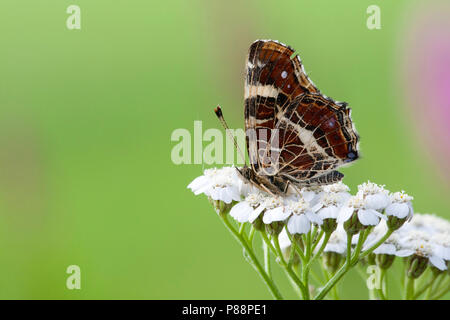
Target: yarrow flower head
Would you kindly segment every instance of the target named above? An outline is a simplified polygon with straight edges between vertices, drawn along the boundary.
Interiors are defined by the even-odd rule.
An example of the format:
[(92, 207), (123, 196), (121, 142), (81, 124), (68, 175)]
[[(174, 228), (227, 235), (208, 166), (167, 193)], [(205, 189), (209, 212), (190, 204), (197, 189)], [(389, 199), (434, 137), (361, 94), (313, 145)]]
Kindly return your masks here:
[(339, 228), (334, 232), (332, 233), (324, 249), (324, 252), (332, 252), (340, 254), (345, 254), (347, 246), (347, 237), (344, 229), (343, 228)]
[(321, 186), (312, 186), (310, 187), (305, 187), (300, 190), (300, 194), (305, 201), (306, 201), (312, 206), (316, 205), (320, 200), (320, 198), (323, 192), (323, 187)]
[(380, 206), (374, 204), (379, 200), (374, 197), (374, 194), (368, 194), (369, 198), (367, 198), (363, 190), (359, 190), (356, 195), (351, 197), (345, 205), (341, 208), (338, 219), (338, 223), (344, 223), (344, 227), (346, 231), (352, 234), (356, 234), (361, 230), (368, 226), (374, 226), (378, 224), (381, 219), (386, 219), (386, 217), (377, 211), (374, 207), (381, 208)]
[(238, 223), (253, 222), (257, 218), (264, 209), (265, 208), (261, 204), (264, 200), (264, 195), (258, 191), (251, 193), (242, 201), (233, 206), (230, 212), (230, 216), (232, 216)]
[(384, 185), (378, 185), (369, 181), (366, 183), (364, 183), (358, 186), (358, 193), (360, 193), (364, 199), (364, 205), (366, 209), (380, 210), (385, 209), (389, 202), (389, 191), (384, 188)]
[(350, 192), (349, 194), (350, 188), (341, 181), (337, 183), (323, 186), (323, 192), (326, 194), (331, 194), (337, 196), (338, 202), (338, 203), (342, 204), (346, 202), (351, 196)]
[(313, 223), (321, 225), (322, 221), (315, 212), (317, 207), (311, 207), (309, 203), (300, 197), (295, 200), (289, 200), (286, 212), (287, 211), (290, 217), (288, 221), (287, 226), (289, 233), (294, 234), (304, 234), (310, 231), (311, 223)]
[(388, 218), (388, 224), (389, 228), (395, 230), (401, 227), (404, 223), (412, 218), (414, 212), (413, 210), (412, 203), (413, 197), (410, 196), (403, 191), (401, 192), (396, 192), (390, 195), (390, 204), (386, 207), (385, 212)]
[(450, 233), (450, 222), (433, 214), (418, 214), (413, 217), (408, 225), (409, 228), (413, 228), (430, 233), (430, 234), (439, 233)]
[(321, 199), (320, 208), (317, 212), (318, 217), (323, 221), (322, 228), (326, 232), (332, 232), (336, 229), (337, 225), (337, 219), (339, 215), (340, 210), (343, 201), (342, 196), (337, 193), (327, 192), (329, 193), (324, 193)]
[(448, 268), (448, 265), (450, 261), (450, 232), (448, 233), (438, 233), (434, 234), (431, 238), (431, 242), (434, 244), (435, 248), (435, 252), (437, 256), (445, 260)]
[(241, 199), (242, 180), (238, 177), (236, 169), (233, 167), (225, 167), (221, 169), (212, 168), (214, 169), (206, 169), (203, 175), (193, 180), (188, 186), (194, 193), (196, 195), (203, 193), (213, 200), (219, 200), (228, 204), (234, 201), (240, 201)]
[(404, 250), (401, 250), (401, 256), (405, 257), (409, 256), (408, 264), (409, 268), (408, 272), (408, 276), (415, 279), (421, 275), (429, 263), (437, 269), (442, 271), (447, 269), (444, 259), (440, 256), (436, 246), (432, 243), (430, 235), (426, 232), (418, 230), (410, 230), (406, 233), (404, 233), (399, 241), (400, 246)]

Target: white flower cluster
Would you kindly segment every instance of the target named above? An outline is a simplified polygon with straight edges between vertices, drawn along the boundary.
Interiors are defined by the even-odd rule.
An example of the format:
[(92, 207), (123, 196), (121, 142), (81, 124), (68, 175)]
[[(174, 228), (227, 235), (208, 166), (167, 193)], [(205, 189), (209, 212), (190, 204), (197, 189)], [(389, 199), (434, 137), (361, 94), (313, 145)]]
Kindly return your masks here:
[(213, 168), (204, 170), (204, 175), (198, 177), (191, 182), (188, 186), (194, 193), (196, 195), (203, 193), (214, 200), (219, 200), (228, 204), (234, 201), (240, 201), (244, 183), (239, 177), (236, 168), (232, 167), (224, 167), (220, 169)]
[[(420, 214), (416, 213), (409, 223), (393, 233), (389, 238), (374, 251), (375, 254), (381, 254), (392, 255), (400, 257), (407, 257), (412, 255), (427, 258), (431, 265), (442, 271), (447, 269), (450, 259), (450, 223), (446, 220), (430, 214)], [(385, 232), (386, 228), (386, 224), (381, 224), (374, 229), (366, 241), (363, 249), (366, 249), (376, 242)]]
[[(445, 270), (450, 259), (450, 222), (432, 215), (413, 215), (412, 197), (403, 192), (391, 193), (382, 186), (369, 182), (360, 185), (356, 194), (351, 195), (347, 186), (341, 182), (326, 186), (302, 189), (297, 192), (292, 192), (283, 197), (270, 195), (244, 182), (234, 167), (227, 167), (220, 169), (206, 169), (204, 175), (197, 178), (188, 186), (196, 195), (203, 193), (214, 200), (220, 200), (228, 204), (236, 202), (230, 211), (230, 216), (240, 223), (254, 223), (258, 218), (265, 224), (280, 222), (285, 224), (290, 235), (308, 233), (313, 225), (320, 227), (326, 221), (331, 219), (338, 223), (337, 229), (332, 233), (324, 251), (345, 254), (347, 245), (346, 224), (353, 223), (359, 224), (362, 228), (375, 227), (364, 243), (363, 251), (367, 249), (384, 235), (389, 227), (396, 230), (385, 242), (374, 251), (375, 254), (385, 254), (403, 257), (417, 255), (428, 258), (431, 264), (441, 270)], [(289, 240), (283, 228), (279, 244), (284, 248), (289, 248)], [(398, 220), (402, 221), (398, 227), (393, 227)], [(358, 233), (352, 240), (358, 242)], [(407, 221), (411, 223), (402, 224)]]

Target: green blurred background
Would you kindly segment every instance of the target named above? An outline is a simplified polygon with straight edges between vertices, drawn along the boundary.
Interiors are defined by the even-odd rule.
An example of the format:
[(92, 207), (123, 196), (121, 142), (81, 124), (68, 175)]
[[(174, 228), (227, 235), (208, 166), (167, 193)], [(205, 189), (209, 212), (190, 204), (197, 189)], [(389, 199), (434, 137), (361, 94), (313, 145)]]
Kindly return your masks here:
[[(420, 119), (408, 102), (409, 91), (415, 91), (405, 85), (405, 61), (414, 61), (407, 40), (417, 17), (421, 17), (424, 1), (401, 0), (289, 1), (183, 1), (1, 0), (0, 8), (0, 299), (265, 299), (270, 297), (262, 282), (242, 257), (240, 248), (226, 231), (204, 196), (194, 196), (186, 187), (207, 165), (174, 165), (171, 160), (171, 134), (177, 127), (193, 131), (193, 120), (203, 120), (203, 128), (221, 128), (211, 109), (221, 103), (231, 128), (243, 128), (243, 85), (244, 63), (249, 45), (257, 38), (277, 39), (294, 47), (300, 54), (307, 71), (321, 91), (337, 100), (349, 101), (361, 140), (362, 159), (344, 170), (346, 183), (354, 190), (358, 184), (368, 180), (383, 184), (392, 191), (404, 190), (413, 195), (416, 212), (433, 212), (450, 219), (447, 172), (434, 158), (438, 156), (429, 151), (425, 132), (416, 130)], [(357, 299), (368, 297), (364, 283), (354, 274), (349, 274), (342, 289), (343, 297)], [(66, 285), (66, 267), (73, 264), (81, 266), (82, 290), (67, 290)], [(81, 7), (81, 30), (68, 30), (66, 9), (71, 3)], [(381, 9), (381, 30), (368, 30), (366, 7), (377, 3)], [(428, 1), (426, 8), (443, 5), (438, 1)], [(282, 287), (289, 291), (289, 284), (282, 282)]]

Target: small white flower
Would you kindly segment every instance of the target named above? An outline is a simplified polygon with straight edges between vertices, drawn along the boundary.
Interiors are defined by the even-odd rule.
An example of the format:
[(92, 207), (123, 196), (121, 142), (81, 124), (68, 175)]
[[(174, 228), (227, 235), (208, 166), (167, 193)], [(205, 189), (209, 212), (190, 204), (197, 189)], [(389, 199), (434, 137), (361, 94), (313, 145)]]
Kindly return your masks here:
[[(378, 254), (394, 255), (399, 256), (404, 256), (400, 248), (399, 241), (399, 236), (397, 233), (393, 233), (393, 234), (373, 251), (373, 253)], [(376, 226), (371, 234), (369, 234), (363, 247), (363, 251), (365, 251), (371, 247), (376, 243), (384, 236), (388, 229), (385, 223), (381, 223)]]
[(285, 228), (283, 228), (278, 237), (279, 244), (282, 251), (285, 252), (291, 247), (291, 242)]
[(288, 210), (291, 215), (288, 221), (287, 225), (289, 233), (294, 234), (304, 234), (310, 231), (311, 223), (314, 223), (319, 225), (322, 224), (322, 219), (317, 215), (315, 211), (319, 208), (317, 205), (315, 207), (311, 207), (309, 203), (302, 198), (299, 198), (293, 201), (291, 199), (288, 203)]
[(450, 233), (436, 233), (431, 237), (431, 241), (435, 247), (435, 253), (440, 257), (449, 262), (450, 258)]
[(323, 192), (323, 187), (321, 186), (315, 186), (313, 187), (305, 187), (300, 190), (300, 193), (303, 199), (308, 202), (311, 206), (314, 206), (319, 203), (321, 196)]
[(351, 196), (350, 192), (349, 194), (350, 188), (341, 181), (337, 183), (323, 186), (323, 190), (325, 194), (331, 194), (337, 196), (339, 205), (340, 204), (344, 204)]
[(361, 224), (367, 226), (369, 225), (374, 226), (378, 224), (380, 219), (386, 219), (386, 217), (377, 211), (373, 207), (373, 198), (369, 199), (369, 201), (364, 197), (364, 193), (362, 191), (358, 191), (356, 195), (351, 197), (346, 204), (340, 210), (338, 220), (339, 223), (343, 223), (349, 219), (350, 219), (355, 211)]
[(397, 192), (390, 195), (390, 204), (386, 207), (385, 212), (387, 216), (394, 216), (400, 219), (411, 219), (413, 215), (413, 208), (411, 202), (414, 198), (403, 192)]
[(421, 231), (417, 230), (410, 230), (404, 234), (404, 236), (400, 239), (398, 243), (401, 248), (397, 253), (398, 256), (409, 256), (415, 254), (415, 255), (428, 258), (429, 262), (434, 266), (440, 270), (446, 270), (447, 267), (443, 258), (437, 252), (436, 248), (431, 241), (430, 235), (426, 232)]
[(321, 220), (330, 219), (337, 219), (338, 217), (341, 205), (342, 197), (337, 193), (324, 193), (321, 199), (320, 204), (320, 209), (318, 209), (317, 214)]
[[(347, 248), (347, 238), (346, 233), (340, 225), (331, 235), (324, 249), (324, 252), (334, 252), (339, 254), (343, 254), (346, 252)], [(317, 246), (316, 249), (321, 247), (323, 240), (323, 238)]]
[(220, 200), (228, 204), (234, 201), (241, 201), (242, 180), (238, 175), (236, 168), (232, 167), (224, 167), (220, 169), (214, 168), (205, 170), (203, 175), (193, 180), (188, 186), (194, 193), (196, 195), (203, 193), (214, 200)]
[[(231, 208), (230, 214), (235, 220), (241, 223), (248, 222), (250, 220), (254, 221), (265, 208), (260, 204), (264, 200), (264, 196), (259, 192), (255, 192), (248, 195), (245, 200), (238, 203)], [(252, 219), (249, 218), (252, 217)]]
[(362, 193), (365, 201), (365, 206), (367, 209), (380, 210), (386, 208), (389, 203), (389, 190), (384, 189), (384, 185), (378, 185), (369, 181), (358, 186), (358, 193)]
[(270, 224), (277, 221), (283, 221), (289, 217), (291, 213), (284, 205), (283, 199), (280, 197), (267, 197), (262, 205), (266, 210), (263, 217), (263, 222), (266, 224)]
[(450, 233), (450, 222), (444, 219), (432, 214), (415, 214), (409, 223), (408, 227), (417, 229), (418, 230), (425, 231), (431, 234), (437, 233)]

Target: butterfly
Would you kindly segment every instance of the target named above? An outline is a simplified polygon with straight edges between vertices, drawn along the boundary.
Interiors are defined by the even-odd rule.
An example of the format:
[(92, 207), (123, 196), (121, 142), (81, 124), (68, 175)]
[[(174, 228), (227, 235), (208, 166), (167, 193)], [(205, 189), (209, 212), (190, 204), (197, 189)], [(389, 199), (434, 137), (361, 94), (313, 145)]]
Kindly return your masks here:
[[(335, 169), (356, 160), (359, 155), (358, 144), (359, 138), (351, 119), (351, 110), (345, 102), (338, 102), (322, 94), (306, 74), (301, 59), (292, 48), (275, 40), (257, 40), (250, 46), (246, 61), (246, 71), (244, 97), (244, 109), (247, 149), (250, 165), (237, 170), (244, 180), (269, 193), (279, 195), (286, 194), (290, 185), (295, 189), (330, 184), (340, 181), (344, 175)], [(227, 129), (221, 109), (217, 107), (214, 111)]]

